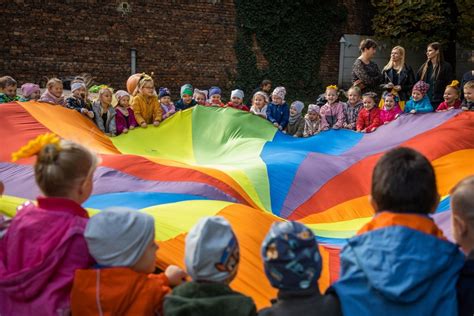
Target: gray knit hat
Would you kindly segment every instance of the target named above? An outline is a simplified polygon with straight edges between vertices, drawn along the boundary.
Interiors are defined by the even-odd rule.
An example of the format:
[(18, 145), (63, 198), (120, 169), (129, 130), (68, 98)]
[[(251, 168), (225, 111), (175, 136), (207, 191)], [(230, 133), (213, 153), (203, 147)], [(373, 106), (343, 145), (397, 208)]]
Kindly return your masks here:
[(84, 234), (88, 247), (90, 253), (98, 264), (106, 266), (132, 266), (141, 258), (146, 248), (154, 238), (154, 217), (141, 212), (121, 209), (115, 209), (101, 212), (89, 219)]
[(191, 229), (186, 238), (185, 253), (185, 263), (187, 271), (194, 281), (224, 282), (232, 277), (236, 275), (240, 258), (238, 242), (230, 225), (224, 217), (216, 216), (211, 217), (204, 217)]
[(295, 107), (295, 108), (297, 111), (297, 113), (301, 113), (304, 107), (304, 103), (300, 101), (293, 101), (295, 102), (291, 103), (291, 107)]

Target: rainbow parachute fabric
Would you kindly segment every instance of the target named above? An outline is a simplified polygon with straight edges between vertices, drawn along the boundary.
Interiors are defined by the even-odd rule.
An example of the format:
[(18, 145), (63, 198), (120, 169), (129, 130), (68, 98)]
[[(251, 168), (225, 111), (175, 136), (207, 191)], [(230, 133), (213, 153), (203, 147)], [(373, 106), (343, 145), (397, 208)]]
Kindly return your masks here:
[(233, 288), (252, 297), (259, 307), (266, 306), (275, 294), (264, 274), (260, 253), (260, 244), (273, 221), (297, 220), (309, 226), (317, 235), (323, 260), (323, 271), (319, 283), (323, 290), (339, 277), (339, 250), (374, 214), (368, 202), (372, 170), (378, 158), (389, 149), (399, 146), (411, 147), (423, 153), (433, 164), (437, 175), (438, 189), (442, 199), (434, 218), (444, 231), (449, 234), (449, 190), (461, 179), (474, 173), (474, 113), (462, 113), (458, 110), (420, 115), (405, 115), (369, 135), (345, 130), (323, 132), (311, 138), (297, 139), (279, 132), (268, 122), (252, 114), (229, 108), (198, 107), (177, 113), (158, 127), (134, 130), (127, 134), (112, 138), (107, 137), (98, 130), (93, 123), (74, 111), (56, 106), (34, 102), (12, 103), (0, 105), (1, 124), (0, 177), (7, 189), (0, 201), (0, 211), (13, 217), (17, 206), (27, 199), (34, 200), (40, 193), (34, 181), (34, 157), (11, 163), (11, 154), (24, 144), (41, 134), (52, 132), (63, 138), (79, 142), (101, 155), (102, 161), (94, 176), (94, 191), (85, 205), (91, 214), (115, 206), (131, 208), (152, 215), (156, 221), (156, 238), (160, 245), (156, 263), (161, 267), (174, 263), (184, 268), (184, 242), (187, 231), (203, 216), (220, 215), (228, 219), (236, 233), (241, 247), (241, 261), (237, 278), (232, 284)]

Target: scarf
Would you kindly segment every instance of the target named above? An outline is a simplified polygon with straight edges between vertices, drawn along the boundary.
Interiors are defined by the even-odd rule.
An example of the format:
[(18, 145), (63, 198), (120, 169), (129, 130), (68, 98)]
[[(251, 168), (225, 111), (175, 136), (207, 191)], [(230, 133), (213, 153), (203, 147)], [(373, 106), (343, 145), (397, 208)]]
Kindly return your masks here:
[(297, 113), (297, 114), (293, 116), (291, 115), (290, 114), (289, 120), (289, 124), (293, 125), (294, 124), (302, 117), (302, 114), (301, 113)]

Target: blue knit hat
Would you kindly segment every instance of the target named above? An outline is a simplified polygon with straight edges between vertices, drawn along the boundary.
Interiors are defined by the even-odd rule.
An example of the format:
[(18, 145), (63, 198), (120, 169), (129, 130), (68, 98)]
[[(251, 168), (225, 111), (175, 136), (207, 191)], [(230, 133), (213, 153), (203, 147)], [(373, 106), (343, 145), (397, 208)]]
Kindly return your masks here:
[(166, 96), (170, 96), (170, 92), (168, 88), (164, 87), (160, 87), (159, 90), (159, 98), (165, 97)]
[(266, 275), (273, 287), (282, 290), (293, 291), (304, 290), (316, 287), (322, 268), (322, 262), (317, 243), (314, 235), (311, 230), (304, 225), (297, 222), (279, 222), (273, 224), (263, 242), (261, 250), (264, 263), (264, 267)]
[(209, 89), (209, 98), (214, 95), (221, 95), (221, 89), (219, 87), (215, 86), (214, 86)]

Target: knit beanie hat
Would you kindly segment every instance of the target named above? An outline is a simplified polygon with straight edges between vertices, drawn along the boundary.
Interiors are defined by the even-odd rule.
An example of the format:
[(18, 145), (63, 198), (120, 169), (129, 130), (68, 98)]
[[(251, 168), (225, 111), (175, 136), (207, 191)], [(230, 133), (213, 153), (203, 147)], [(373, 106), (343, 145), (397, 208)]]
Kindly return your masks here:
[(244, 97), (244, 93), (243, 91), (239, 89), (236, 89), (231, 91), (231, 98), (236, 97), (240, 99), (243, 99)]
[(24, 97), (29, 97), (35, 92), (40, 91), (40, 89), (39, 85), (32, 83), (26, 83), (21, 86), (21, 92)]
[(297, 222), (279, 222), (272, 225), (262, 244), (261, 251), (264, 263), (264, 269), (267, 277), (274, 288), (291, 291), (304, 290), (315, 287), (320, 276), (322, 266), (322, 262), (316, 240), (311, 230), (304, 225)]
[(221, 95), (221, 89), (219, 87), (215, 86), (214, 86), (209, 89), (209, 97), (212, 97), (214, 95)]
[(208, 91), (206, 90), (201, 90), (196, 88), (195, 90), (194, 88), (193, 98), (195, 98), (197, 94), (203, 94), (206, 100), (208, 97)]
[(200, 281), (223, 282), (236, 275), (240, 258), (238, 241), (229, 223), (223, 217), (217, 216), (203, 218), (191, 229), (186, 237), (185, 254), (185, 263), (187, 271), (194, 281)]
[(82, 82), (76, 82), (71, 84), (71, 92), (75, 92), (74, 91), (79, 89), (82, 88), (86, 89), (86, 87), (84, 83)]
[(424, 95), (427, 93), (430, 87), (431, 86), (427, 83), (423, 81), (419, 81), (415, 83), (412, 90), (414, 90), (418, 91)]
[(266, 103), (270, 102), (269, 101), (269, 97), (268, 94), (262, 91), (259, 91), (255, 93), (253, 97), (256, 97), (254, 96), (259, 95), (263, 97)]
[(184, 94), (191, 96), (192, 96), (193, 92), (193, 86), (190, 84), (186, 84), (182, 86), (181, 85), (180, 91), (180, 95), (182, 98)]
[(304, 103), (300, 101), (293, 101), (295, 102), (291, 103), (291, 107), (295, 107), (297, 111), (298, 114), (301, 113), (304, 107)]
[(115, 97), (119, 103), (120, 101), (120, 99), (126, 96), (128, 96), (130, 99), (130, 94), (127, 92), (123, 90), (119, 90), (115, 93)]
[(310, 112), (314, 113), (319, 114), (320, 110), (320, 107), (318, 105), (314, 104), (310, 104), (308, 107), (308, 111), (306, 112), (310, 113)]
[(272, 93), (272, 96), (276, 96), (280, 97), (284, 102), (286, 94), (286, 89), (284, 87), (280, 86), (274, 89)]
[[(170, 92), (168, 88), (164, 87), (160, 87), (159, 90), (159, 98), (165, 97), (166, 96), (170, 96)], [(191, 95), (190, 93), (189, 95)]]
[(121, 266), (132, 266), (142, 257), (147, 247), (154, 238), (154, 218), (147, 214), (137, 211), (118, 209), (103, 211), (90, 218), (86, 226), (84, 234), (88, 247), (90, 253), (97, 263), (101, 265), (114, 267)]

